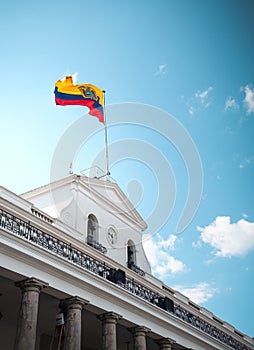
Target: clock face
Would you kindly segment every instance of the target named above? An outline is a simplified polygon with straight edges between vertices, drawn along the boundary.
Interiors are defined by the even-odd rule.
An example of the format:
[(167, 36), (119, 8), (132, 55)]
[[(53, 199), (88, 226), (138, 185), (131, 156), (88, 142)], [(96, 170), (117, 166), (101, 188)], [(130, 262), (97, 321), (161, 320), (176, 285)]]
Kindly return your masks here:
[(107, 238), (109, 242), (109, 243), (113, 245), (117, 243), (117, 234), (116, 230), (112, 227), (110, 227), (107, 232)]

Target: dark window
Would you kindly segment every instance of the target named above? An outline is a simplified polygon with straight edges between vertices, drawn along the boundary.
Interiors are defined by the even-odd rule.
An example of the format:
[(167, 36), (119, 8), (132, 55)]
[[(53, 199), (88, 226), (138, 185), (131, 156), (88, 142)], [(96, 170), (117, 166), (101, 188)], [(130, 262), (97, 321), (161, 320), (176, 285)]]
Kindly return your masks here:
[(87, 243), (93, 244), (91, 243), (96, 242), (98, 241), (98, 221), (96, 217), (92, 214), (91, 213), (88, 217), (87, 235)]
[(130, 269), (131, 267), (132, 266), (136, 264), (136, 251), (135, 246), (133, 242), (134, 241), (129, 240), (127, 244), (127, 264)]

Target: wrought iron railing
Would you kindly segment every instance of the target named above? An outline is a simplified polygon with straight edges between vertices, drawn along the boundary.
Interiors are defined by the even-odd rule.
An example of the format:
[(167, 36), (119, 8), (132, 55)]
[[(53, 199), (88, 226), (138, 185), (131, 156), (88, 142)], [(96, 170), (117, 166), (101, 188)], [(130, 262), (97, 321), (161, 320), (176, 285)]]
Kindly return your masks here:
[(136, 273), (143, 277), (144, 275), (145, 277), (145, 272), (139, 267), (133, 263), (128, 263), (128, 268), (129, 268)]
[[(57, 238), (33, 226), (29, 221), (27, 222), (5, 211), (0, 209), (0, 227), (10, 232), (23, 239), (32, 243), (74, 264), (106, 279), (110, 279), (109, 277), (112, 269), (103, 262), (96, 259), (90, 256), (84, 252), (72, 246), (71, 244)], [(200, 317), (190, 312), (179, 305), (174, 304), (172, 309), (170, 310), (165, 309), (162, 302), (165, 298), (165, 296), (159, 294), (142, 285), (133, 279), (128, 278), (124, 278), (124, 281), (120, 280), (116, 282), (118, 286), (147, 301), (161, 308), (161, 307), (178, 318), (214, 338), (233, 349), (240, 350), (251, 350), (250, 348), (222, 330), (204, 320)]]
[(100, 243), (94, 240), (88, 239), (87, 242), (87, 244), (91, 246), (102, 253), (105, 254), (107, 253), (107, 248), (105, 247)]
[(251, 350), (246, 345), (240, 342), (230, 335), (219, 329), (215, 326), (210, 324), (198, 316), (193, 314), (179, 305), (175, 305), (174, 310), (174, 315), (191, 325), (207, 334), (221, 342), (229, 346), (234, 349), (241, 350)]

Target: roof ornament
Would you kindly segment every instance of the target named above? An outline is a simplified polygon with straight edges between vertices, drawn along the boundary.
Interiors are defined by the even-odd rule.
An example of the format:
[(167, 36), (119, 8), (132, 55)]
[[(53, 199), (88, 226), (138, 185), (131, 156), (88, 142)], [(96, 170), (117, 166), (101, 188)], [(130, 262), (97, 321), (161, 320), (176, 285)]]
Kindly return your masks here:
[(69, 174), (72, 175), (73, 173), (73, 166), (72, 161), (69, 165)]

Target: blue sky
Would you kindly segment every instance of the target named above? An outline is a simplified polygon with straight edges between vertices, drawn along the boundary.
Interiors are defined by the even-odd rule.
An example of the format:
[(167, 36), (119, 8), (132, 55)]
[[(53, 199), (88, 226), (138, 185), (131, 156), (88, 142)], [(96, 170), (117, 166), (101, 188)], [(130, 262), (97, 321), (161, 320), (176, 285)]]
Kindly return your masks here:
[[(169, 194), (173, 182), (163, 182), (165, 170), (155, 165), (156, 152), (169, 164), (175, 179), (175, 201), (171, 211), (160, 229), (155, 232), (147, 230), (145, 246), (155, 275), (172, 287), (178, 289), (244, 333), (254, 337), (253, 312), (254, 233), (253, 192), (254, 149), (253, 137), (254, 127), (254, 26), (254, 2), (249, 0), (130, 1), (126, 2), (108, 1), (17, 1), (0, 2), (1, 68), (1, 168), (0, 183), (18, 194), (49, 182), (53, 156), (59, 141), (79, 118), (83, 116), (87, 127), (97, 131), (77, 151), (74, 159), (65, 159), (66, 163), (73, 161), (74, 172), (89, 168), (104, 147), (102, 125), (93, 117), (87, 116), (85, 107), (55, 107), (53, 92), (55, 82), (66, 75), (77, 73), (78, 83), (91, 83), (107, 91), (107, 104), (140, 103), (156, 107), (174, 117), (191, 137), (201, 160), (203, 171), (203, 189), (200, 204), (192, 221), (183, 232), (177, 234), (176, 229), (189, 189), (189, 176), (184, 157), (170, 141), (157, 132), (163, 126), (159, 116), (139, 126), (129, 122), (124, 114), (119, 116), (119, 124), (110, 127), (111, 116), (108, 112), (108, 137), (111, 148), (111, 175), (130, 197), (143, 217), (147, 219), (161, 199), (163, 185)], [(138, 144), (145, 148), (138, 156), (125, 153), (133, 139), (132, 152)]]

